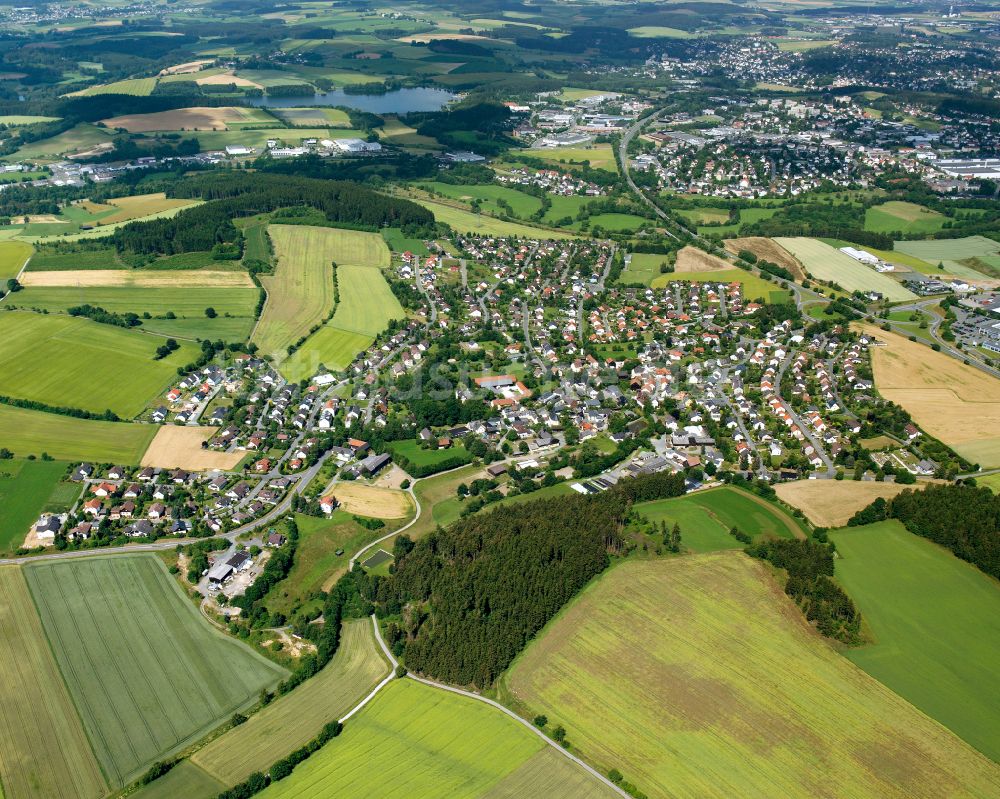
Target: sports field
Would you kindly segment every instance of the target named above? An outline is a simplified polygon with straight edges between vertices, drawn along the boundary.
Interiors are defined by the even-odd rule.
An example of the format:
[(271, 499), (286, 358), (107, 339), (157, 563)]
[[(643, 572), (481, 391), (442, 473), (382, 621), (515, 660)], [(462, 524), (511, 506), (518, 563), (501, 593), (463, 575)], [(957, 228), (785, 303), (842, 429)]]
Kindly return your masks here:
[(776, 484), (775, 489), (781, 500), (802, 511), (814, 525), (825, 527), (843, 527), (856, 512), (866, 507), (877, 498), (891, 498), (905, 489), (919, 489), (928, 485), (923, 482), (911, 485), (871, 481), (837, 480), (810, 480), (806, 479)]
[(347, 621), (344, 625), (339, 648), (331, 661), (316, 675), (254, 715), (244, 724), (216, 739), (193, 756), (192, 762), (227, 785), (232, 785), (304, 745), (319, 733), (324, 725), (341, 717), (362, 700), (389, 672), (389, 666), (375, 640), (371, 620), (364, 618)]
[(786, 249), (800, 261), (807, 272), (817, 279), (827, 281), (833, 281), (848, 291), (877, 291), (891, 301), (901, 301), (915, 298), (914, 294), (900, 284), (884, 274), (876, 272), (873, 268), (865, 265), (825, 243), (812, 238), (798, 237), (787, 238), (779, 237), (774, 241)]
[(996, 679), (996, 668), (1000, 660), (1000, 584), (929, 540), (912, 534), (896, 520), (830, 533), (840, 555), (836, 563), (836, 576), (859, 607), (876, 643), (845, 651), (849, 659), (988, 756), (1000, 763), (1000, 684)]
[(87, 460), (133, 464), (138, 463), (157, 430), (156, 426), (113, 422), (94, 421), (5, 405), (0, 405), (0, 441), (18, 456), (39, 455), (46, 452), (56, 459), (67, 461)]
[[(375, 797), (382, 799), (429, 799), (446, 796), (450, 799), (471, 799), (483, 796), (506, 780), (525, 779), (518, 771), (546, 746), (541, 740), (497, 710), (479, 702), (405, 679), (391, 682), (374, 700), (345, 726), (344, 733), (297, 768), (290, 777), (273, 785), (261, 795), (263, 799), (333, 796), (343, 799)], [(556, 788), (547, 797), (579, 796)]]
[(0, 280), (4, 285), (6, 291), (6, 280), (17, 276), (33, 252), (31, 244), (19, 241), (1, 241), (0, 246)]
[(164, 340), (114, 326), (99, 324), (81, 317), (46, 315), (16, 311), (0, 313), (0, 394), (60, 406), (73, 407), (99, 413), (109, 408), (123, 418), (134, 416), (175, 377), (177, 368), (194, 360), (196, 350), (192, 345), (183, 343), (177, 351), (162, 360), (152, 360), (156, 349)]
[(0, 551), (11, 551), (20, 547), (28, 531), (38, 518), (66, 470), (66, 464), (57, 461), (25, 460), (0, 460)]
[(108, 791), (78, 715), (48, 644), (21, 569), (13, 566), (0, 566), (0, 636), (4, 643), (0, 650), (0, 779), (5, 799), (31, 799), (42, 796), (64, 799), (96, 799)]
[(657, 524), (664, 520), (670, 528), (675, 523), (680, 524), (683, 546), (696, 552), (743, 548), (743, 544), (728, 533), (733, 526), (752, 536), (792, 538), (805, 536), (802, 527), (780, 508), (746, 492), (732, 487), (721, 487), (692, 493), (682, 497), (637, 504), (634, 509), (642, 516)]
[(1000, 790), (1000, 768), (841, 656), (809, 627), (765, 566), (736, 551), (661, 560), (630, 560), (615, 566), (595, 581), (537, 636), (505, 676), (503, 687), (529, 716), (540, 712), (564, 726), (576, 750), (604, 770), (615, 766), (650, 797), (830, 796), (878, 799), (994, 795)]
[(275, 274), (261, 276), (261, 281), (268, 293), (267, 301), (252, 339), (264, 354), (276, 356), (279, 360), (285, 356), (287, 347), (306, 335), (313, 326), (321, 324), (333, 308), (334, 299), (333, 264), (341, 250), (341, 242), (352, 235), (364, 235), (348, 231), (308, 226), (282, 225), (271, 225), (268, 229), (277, 259)]
[(898, 404), (908, 411), (917, 425), (949, 446), (968, 460), (984, 468), (1000, 466), (1000, 381), (976, 369), (920, 343), (870, 325), (860, 328), (886, 345), (871, 348), (873, 371), (876, 388), (882, 396)]
[(433, 212), (436, 221), (447, 224), (457, 233), (471, 233), (485, 235), (506, 237), (510, 236), (539, 239), (558, 239), (577, 238), (576, 234), (563, 231), (554, 231), (533, 227), (529, 225), (504, 221), (488, 216), (476, 214), (429, 200), (418, 199), (414, 201)]
[(867, 209), (865, 216), (865, 230), (883, 233), (901, 232), (905, 234), (930, 233), (939, 230), (946, 220), (946, 216), (920, 205), (903, 201), (890, 201)]
[(261, 689), (279, 682), (288, 672), (211, 627), (171, 578), (161, 560), (153, 555), (121, 555), (32, 564), (25, 574), (46, 633), (104, 773), (112, 786), (123, 786), (156, 760), (201, 736), (237, 710), (255, 702)]

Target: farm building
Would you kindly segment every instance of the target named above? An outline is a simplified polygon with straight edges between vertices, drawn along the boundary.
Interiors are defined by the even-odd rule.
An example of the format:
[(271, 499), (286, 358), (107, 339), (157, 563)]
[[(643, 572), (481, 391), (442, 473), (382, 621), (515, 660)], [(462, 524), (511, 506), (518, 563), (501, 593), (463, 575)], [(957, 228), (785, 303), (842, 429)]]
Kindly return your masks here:
[(380, 143), (372, 142), (368, 142), (362, 139), (356, 138), (346, 138), (332, 141), (333, 147), (341, 152), (350, 154), (371, 153), (380, 152), (382, 148)]

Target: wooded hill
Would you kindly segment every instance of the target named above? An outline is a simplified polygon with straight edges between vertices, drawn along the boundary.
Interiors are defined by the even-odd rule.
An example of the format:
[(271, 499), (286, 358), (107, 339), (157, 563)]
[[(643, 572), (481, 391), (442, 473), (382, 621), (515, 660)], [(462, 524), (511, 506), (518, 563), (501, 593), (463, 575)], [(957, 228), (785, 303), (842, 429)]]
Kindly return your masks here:
[(237, 172), (215, 173), (185, 178), (168, 189), (169, 197), (204, 199), (206, 203), (179, 213), (175, 217), (132, 222), (114, 231), (110, 239), (119, 251), (143, 254), (169, 254), (210, 250), (217, 245), (241, 241), (241, 235), (231, 220), (294, 206), (310, 206), (322, 212), (328, 221), (360, 229), (377, 230), (386, 225), (430, 233), (435, 223), (432, 212), (410, 201), (388, 197), (351, 182), (318, 180), (304, 177)]
[(456, 684), (489, 687), (529, 641), (589, 580), (609, 566), (610, 554), (622, 549), (622, 531), (633, 501), (683, 495), (684, 475), (655, 475), (624, 480), (615, 488), (595, 496), (566, 496), (498, 508), (491, 512), (471, 516), (412, 544), (397, 546), (395, 573), (376, 588), (381, 612), (391, 615), (404, 611), (403, 629), (390, 625), (390, 643), (397, 645), (405, 638), (402, 649), (407, 668)]

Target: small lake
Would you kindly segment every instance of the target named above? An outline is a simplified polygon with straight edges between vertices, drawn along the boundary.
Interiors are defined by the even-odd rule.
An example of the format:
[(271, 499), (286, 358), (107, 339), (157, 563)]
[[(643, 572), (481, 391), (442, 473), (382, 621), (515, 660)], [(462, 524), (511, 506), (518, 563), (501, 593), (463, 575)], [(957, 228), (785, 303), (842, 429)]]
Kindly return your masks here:
[(428, 112), (441, 110), (448, 102), (457, 99), (457, 95), (442, 89), (426, 87), (396, 89), (384, 94), (370, 95), (348, 94), (339, 89), (313, 96), (279, 97), (254, 97), (245, 99), (251, 106), (267, 108), (284, 108), (326, 106), (342, 106), (378, 114), (390, 113), (401, 114), (412, 112)]

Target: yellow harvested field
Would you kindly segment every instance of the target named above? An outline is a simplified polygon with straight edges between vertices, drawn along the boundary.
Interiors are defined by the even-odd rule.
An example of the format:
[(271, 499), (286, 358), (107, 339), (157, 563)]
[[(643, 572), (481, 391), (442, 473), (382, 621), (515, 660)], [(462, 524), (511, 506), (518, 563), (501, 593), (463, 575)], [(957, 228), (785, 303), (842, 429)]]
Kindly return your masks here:
[(195, 83), (199, 85), (233, 85), (241, 87), (264, 89), (262, 85), (244, 77), (239, 77), (231, 73), (222, 73), (195, 79)]
[(871, 481), (835, 480), (807, 480), (779, 483), (775, 487), (778, 497), (788, 504), (802, 511), (814, 525), (825, 527), (844, 527), (851, 517), (879, 497), (887, 499), (895, 496), (905, 489), (920, 489), (926, 487), (927, 482), (921, 482), (911, 485)]
[(26, 272), (20, 282), (27, 287), (122, 287), (145, 288), (253, 288), (253, 283), (247, 273), (234, 271), (192, 270), (173, 270), (151, 271), (119, 269), (96, 270), (63, 270)]
[(225, 453), (202, 448), (202, 443), (212, 437), (218, 430), (212, 427), (186, 426), (163, 426), (158, 431), (141, 460), (141, 465), (163, 468), (181, 468), (193, 471), (205, 471), (214, 469), (231, 470), (241, 461), (245, 454), (241, 452)]
[(335, 485), (332, 492), (341, 504), (344, 510), (364, 516), (389, 519), (405, 518), (413, 513), (413, 504), (408, 494), (400, 490), (348, 482), (343, 482)]
[(758, 258), (772, 262), (788, 270), (798, 280), (805, 280), (805, 274), (801, 264), (793, 255), (771, 239), (764, 237), (745, 237), (725, 240), (724, 244), (727, 250), (734, 254), (738, 254), (740, 250), (747, 250), (754, 253)]
[(188, 198), (167, 198), (163, 192), (119, 198), (109, 200), (108, 204), (118, 209), (116, 212), (98, 221), (99, 225), (113, 224), (143, 217), (169, 210), (177, 209), (197, 204), (202, 201)]
[(696, 273), (732, 270), (732, 265), (717, 256), (711, 255), (697, 248), (690, 246), (686, 246), (679, 251), (677, 255), (675, 271), (679, 273)]
[(198, 106), (152, 113), (127, 115), (102, 120), (109, 129), (123, 128), (130, 133), (184, 130), (227, 130), (227, 122), (238, 122), (249, 118), (243, 108), (225, 106), (217, 107), (199, 107)]
[(1000, 381), (976, 369), (920, 343), (870, 325), (858, 325), (861, 329), (885, 345), (871, 347), (874, 378), (879, 393), (908, 411), (917, 425), (952, 448), (968, 460), (984, 468), (1000, 466)]

